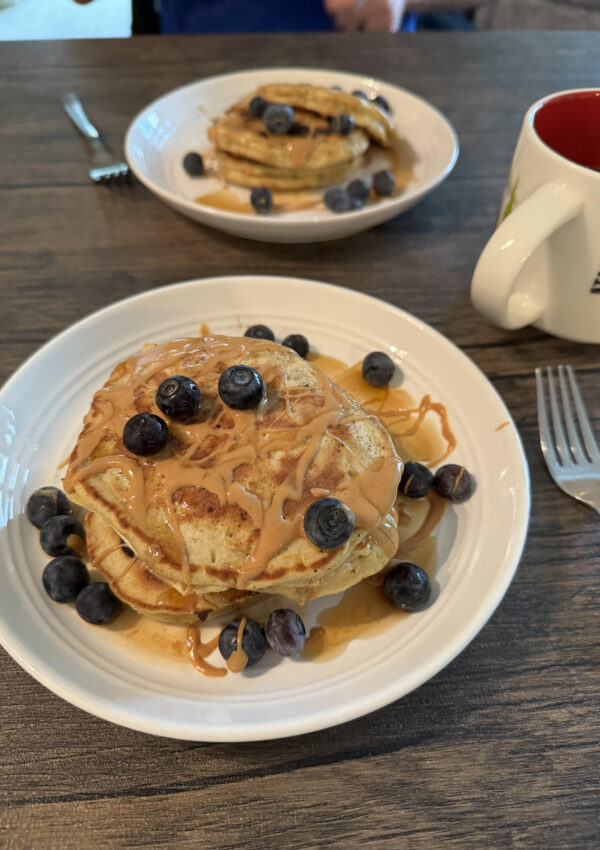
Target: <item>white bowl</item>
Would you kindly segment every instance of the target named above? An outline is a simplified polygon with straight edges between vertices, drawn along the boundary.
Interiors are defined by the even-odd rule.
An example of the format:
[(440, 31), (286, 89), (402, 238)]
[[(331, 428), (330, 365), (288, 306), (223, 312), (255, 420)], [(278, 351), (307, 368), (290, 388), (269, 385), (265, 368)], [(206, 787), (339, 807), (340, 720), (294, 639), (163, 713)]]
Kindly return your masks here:
[[(177, 89), (148, 105), (133, 120), (126, 134), (125, 153), (133, 173), (160, 199), (178, 211), (202, 223), (232, 234), (262, 241), (295, 243), (325, 241), (355, 234), (392, 218), (410, 208), (442, 182), (452, 169), (457, 159), (459, 147), (455, 131), (446, 118), (426, 101), (402, 89), (369, 77), (335, 71), (295, 68), (280, 68), (238, 72), (208, 78)], [(388, 99), (400, 133), (413, 147), (419, 158), (415, 171), (415, 181), (399, 196), (381, 200), (358, 211), (337, 215), (327, 210), (306, 210), (265, 216), (227, 211), (199, 204), (195, 199), (209, 190), (210, 178), (193, 179), (186, 174), (181, 163), (187, 152), (207, 150), (210, 146), (206, 133), (213, 119), (221, 116), (226, 109), (261, 85), (276, 82), (302, 82), (327, 86), (339, 85), (346, 91), (361, 89), (371, 96), (382, 94)]]
[[(226, 741), (263, 739), (304, 733), (346, 721), (396, 700), (435, 674), (469, 643), (493, 612), (511, 581), (525, 541), (529, 508), (528, 470), (519, 437), (500, 397), (478, 368), (446, 338), (414, 317), (386, 303), (343, 288), (290, 278), (247, 276), (200, 280), (153, 290), (119, 302), (84, 319), (47, 344), (19, 369), (0, 392), (0, 560), (3, 575), (0, 597), (0, 643), (32, 676), (73, 704), (116, 723), (155, 734), (195, 740)], [(448, 506), (438, 530), (437, 599), (424, 611), (399, 619), (384, 633), (350, 642), (339, 656), (320, 663), (270, 657), (245, 674), (217, 679), (203, 677), (184, 659), (161, 659), (132, 648), (118, 627), (91, 627), (78, 617), (72, 605), (57, 605), (45, 595), (40, 577), (47, 558), (40, 548), (38, 531), (28, 523), (24, 512), (28, 496), (39, 486), (61, 482), (59, 467), (72, 448), (94, 391), (105, 381), (113, 367), (149, 341), (159, 342), (198, 332), (203, 321), (215, 332), (238, 334), (249, 324), (265, 322), (281, 337), (292, 332), (305, 332), (313, 349), (353, 363), (374, 349), (387, 351), (398, 364), (404, 387), (417, 399), (428, 393), (445, 404), (458, 445), (449, 460), (465, 464), (475, 476), (477, 489), (468, 503)], [(306, 603), (302, 613), (309, 629), (320, 611), (336, 602), (331, 596)]]

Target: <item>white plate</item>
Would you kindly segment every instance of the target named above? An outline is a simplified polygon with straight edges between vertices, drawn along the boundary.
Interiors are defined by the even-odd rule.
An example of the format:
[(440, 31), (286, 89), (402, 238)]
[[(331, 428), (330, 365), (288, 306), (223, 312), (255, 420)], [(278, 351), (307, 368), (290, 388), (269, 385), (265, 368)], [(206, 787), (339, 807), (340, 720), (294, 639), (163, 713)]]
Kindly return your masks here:
[[(298, 734), (337, 724), (378, 708), (409, 692), (444, 667), (477, 634), (500, 601), (516, 569), (526, 535), (529, 509), (528, 470), (520, 441), (506, 407), (482, 373), (448, 340), (414, 317), (386, 303), (343, 288), (292, 278), (242, 276), (192, 281), (150, 291), (103, 309), (63, 332), (29, 359), (0, 391), (0, 561), (4, 573), (0, 601), (0, 640), (7, 650), (29, 673), (57, 694), (91, 713), (131, 728), (176, 738), (213, 741), (257, 740)], [(214, 331), (239, 334), (247, 325), (260, 321), (272, 326), (279, 336), (302, 331), (315, 349), (353, 363), (375, 348), (389, 351), (403, 371), (403, 385), (418, 398), (427, 393), (446, 404), (459, 445), (453, 456), (476, 474), (477, 490), (469, 502), (446, 511), (438, 536), (441, 561), (438, 568), (439, 597), (426, 611), (399, 619), (390, 630), (371, 638), (352, 641), (341, 655), (324, 663), (273, 660), (241, 675), (212, 680), (196, 673), (187, 662), (169, 664), (152, 657), (124, 651), (124, 639), (117, 630), (89, 626), (78, 618), (73, 606), (54, 604), (42, 590), (41, 573), (47, 559), (39, 546), (37, 530), (28, 524), (24, 511), (28, 496), (39, 486), (61, 480), (57, 468), (70, 451), (94, 391), (104, 382), (112, 367), (146, 343), (197, 333), (203, 321)], [(310, 627), (320, 602), (305, 605), (305, 616)]]
[[(135, 117), (126, 134), (125, 153), (131, 168), (138, 178), (163, 201), (185, 215), (223, 231), (251, 239), (275, 242), (307, 242), (331, 240), (360, 232), (389, 219), (410, 208), (432, 190), (450, 173), (457, 159), (459, 147), (455, 131), (446, 118), (426, 101), (402, 89), (369, 77), (335, 71), (295, 68), (281, 68), (239, 72), (208, 78), (175, 90), (150, 104)], [(370, 95), (383, 94), (391, 105), (400, 134), (409, 141), (419, 156), (415, 171), (416, 179), (402, 195), (367, 206), (362, 210), (340, 215), (324, 210), (305, 211), (265, 216), (225, 211), (199, 204), (194, 199), (211, 190), (213, 180), (189, 178), (182, 166), (183, 157), (190, 151), (203, 151), (211, 147), (206, 134), (213, 118), (220, 117), (226, 109), (261, 85), (276, 82), (303, 82), (327, 86), (339, 85), (346, 91), (361, 89)]]

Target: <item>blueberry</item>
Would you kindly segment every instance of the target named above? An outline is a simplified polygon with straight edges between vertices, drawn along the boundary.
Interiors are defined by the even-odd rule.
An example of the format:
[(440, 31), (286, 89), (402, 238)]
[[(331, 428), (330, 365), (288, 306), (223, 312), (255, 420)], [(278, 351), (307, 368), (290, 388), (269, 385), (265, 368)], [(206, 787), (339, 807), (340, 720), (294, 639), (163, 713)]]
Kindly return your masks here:
[(382, 387), (387, 385), (393, 376), (395, 369), (395, 365), (389, 356), (382, 352), (376, 351), (367, 355), (364, 359), (362, 365), (362, 374), (364, 379), (373, 386), (378, 387)]
[(377, 195), (385, 197), (389, 196), (394, 192), (395, 186), (395, 179), (392, 173), (387, 170), (382, 170), (374, 175), (373, 180), (373, 187)]
[(251, 113), (253, 117), (258, 119), (263, 117), (263, 115), (268, 105), (268, 103), (263, 97), (259, 96), (254, 96), (250, 102), (249, 107)]
[(73, 556), (63, 556), (52, 559), (46, 566), (42, 574), (42, 582), (45, 590), (49, 597), (60, 604), (75, 601), (79, 593), (89, 583), (89, 577), (87, 569), (83, 562)]
[[(267, 642), (264, 631), (256, 621), (248, 618), (242, 634), (242, 648), (248, 657), (247, 666), (251, 666), (259, 662), (263, 657), (267, 648)], [(223, 658), (227, 660), (237, 648), (237, 635), (241, 620), (237, 619), (227, 623), (220, 633), (218, 642), (219, 650)]]
[(297, 136), (301, 138), (306, 138), (310, 132), (310, 128), (306, 125), (302, 124), (298, 122), (294, 122), (294, 123), (289, 130), (288, 134), (293, 136)]
[(405, 463), (402, 476), (399, 487), (399, 493), (410, 498), (421, 498), (425, 496), (432, 490), (433, 484), (433, 475), (429, 469), (421, 463), (409, 461)]
[(366, 180), (358, 178), (350, 182), (346, 189), (347, 192), (351, 199), (357, 200), (364, 204), (368, 197), (370, 192), (370, 188), (369, 184)]
[(309, 351), (309, 344), (307, 338), (301, 334), (289, 334), (282, 342), (283, 345), (292, 349), (303, 358), (306, 358)]
[(282, 135), (287, 133), (294, 123), (295, 119), (295, 114), (293, 109), (290, 105), (276, 104), (269, 104), (266, 108), (263, 114), (263, 121), (267, 130), (272, 133)]
[(368, 102), (368, 98), (367, 94), (363, 91), (361, 90), (353, 90), (352, 95), (358, 98), (362, 101), (366, 103)]
[(51, 556), (72, 556), (76, 557), (82, 554), (84, 548), (85, 532), (81, 523), (72, 516), (56, 516), (48, 520), (42, 527), (40, 533), (40, 543), (44, 551)]
[(326, 497), (313, 502), (306, 511), (304, 518), (304, 528), (306, 535), (311, 542), (320, 549), (326, 550), (338, 548), (344, 544), (350, 537), (354, 529), (354, 514), (345, 504), (334, 498)]
[(168, 440), (168, 427), (164, 420), (153, 414), (144, 412), (135, 415), (128, 420), (123, 431), (123, 442), (127, 450), (133, 454), (141, 456), (153, 455), (161, 451), (165, 446)]
[(253, 188), (250, 197), (251, 204), (254, 210), (259, 214), (267, 214), (272, 210), (273, 204), (271, 192), (266, 188)]
[(474, 483), (471, 474), (467, 471), (465, 467), (455, 464), (448, 464), (439, 468), (434, 476), (433, 485), (436, 492), (441, 496), (455, 503), (461, 503), (469, 499), (474, 490)]
[(290, 609), (277, 609), (268, 616), (265, 627), (266, 638), (272, 649), (281, 656), (289, 657), (300, 653), (304, 647), (306, 638), (306, 631), (303, 621), (297, 613)]
[(243, 410), (256, 407), (263, 397), (265, 389), (264, 381), (259, 373), (251, 367), (243, 365), (235, 365), (228, 368), (220, 375), (218, 383), (218, 391), (222, 400), (228, 407), (238, 410)]
[(330, 87), (332, 91), (337, 91), (342, 92), (343, 90), (344, 89), (340, 86), (338, 85), (334, 85)]
[(353, 116), (344, 113), (340, 113), (331, 117), (330, 121), (330, 125), (333, 132), (342, 136), (350, 134), (353, 131), (355, 123)]
[(384, 593), (389, 602), (395, 607), (407, 611), (416, 612), (425, 608), (431, 593), (431, 584), (427, 573), (419, 566), (411, 562), (398, 562), (386, 575), (384, 585)]
[(46, 521), (55, 516), (60, 515), (66, 515), (71, 513), (71, 506), (67, 497), (60, 489), (50, 486), (45, 486), (35, 491), (30, 497), (27, 503), (26, 510), (26, 514), (29, 521), (38, 528), (42, 527)]
[(334, 187), (327, 190), (324, 197), (326, 206), (333, 212), (338, 213), (350, 212), (354, 208), (353, 201), (344, 189), (338, 187)]
[(76, 601), (76, 610), (80, 617), (87, 622), (94, 625), (106, 625), (114, 620), (123, 607), (123, 603), (114, 594), (106, 582), (96, 582), (85, 587), (78, 595)]
[(373, 103), (380, 107), (382, 109), (389, 114), (391, 114), (391, 109), (388, 100), (382, 95), (378, 95), (373, 99)]
[(244, 336), (251, 338), (263, 340), (274, 341), (275, 337), (273, 331), (268, 326), (261, 324), (256, 324), (248, 328), (245, 333)]
[(195, 152), (190, 152), (184, 157), (183, 166), (188, 175), (192, 177), (200, 177), (204, 175), (204, 164), (202, 156)]
[(155, 400), (158, 407), (168, 417), (185, 422), (191, 419), (198, 411), (201, 401), (200, 391), (196, 383), (188, 377), (176, 375), (163, 380), (156, 391)]

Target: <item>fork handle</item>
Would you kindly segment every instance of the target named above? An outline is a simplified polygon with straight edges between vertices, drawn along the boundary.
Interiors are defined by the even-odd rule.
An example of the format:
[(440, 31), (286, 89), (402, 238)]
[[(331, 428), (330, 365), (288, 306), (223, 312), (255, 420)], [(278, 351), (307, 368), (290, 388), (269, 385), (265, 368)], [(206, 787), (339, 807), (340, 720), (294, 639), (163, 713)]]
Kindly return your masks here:
[(87, 140), (95, 147), (102, 146), (99, 132), (86, 115), (83, 106), (81, 102), (75, 93), (69, 93), (63, 97), (62, 101), (64, 109), (75, 125)]

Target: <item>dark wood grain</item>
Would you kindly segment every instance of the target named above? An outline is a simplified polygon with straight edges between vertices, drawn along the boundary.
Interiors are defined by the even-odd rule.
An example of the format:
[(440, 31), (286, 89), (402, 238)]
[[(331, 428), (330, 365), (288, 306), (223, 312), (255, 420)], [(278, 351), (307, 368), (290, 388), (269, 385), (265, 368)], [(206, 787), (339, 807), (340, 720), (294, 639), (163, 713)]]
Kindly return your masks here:
[[(516, 417), (530, 462), (533, 496), (530, 534), (520, 569), (500, 608), (474, 642), (440, 674), (407, 697), (369, 716), (337, 728), (284, 741), (228, 746), (167, 741), (114, 727), (63, 702), (25, 674), (5, 653), (0, 654), (2, 752), (0, 846), (8, 848), (155, 847), (200, 848), (423, 848), (594, 848), (600, 832), (599, 694), (600, 526), (596, 514), (559, 493), (546, 474), (537, 444), (533, 367), (542, 363), (572, 362), (599, 427), (598, 348), (556, 340), (532, 328), (511, 334), (490, 326), (471, 309), (468, 289), (473, 266), (493, 226), (522, 115), (531, 102), (549, 91), (597, 84), (598, 34), (502, 34), (485, 35), (220, 37), (3, 45), (0, 54), (2, 125), (0, 135), (0, 381), (51, 336), (91, 311), (124, 296), (189, 277), (255, 271), (311, 277), (369, 292), (419, 315), (464, 349), (491, 379)], [(261, 245), (214, 233), (168, 210), (140, 186), (118, 192), (92, 186), (87, 178), (88, 153), (58, 106), (59, 95), (74, 88), (117, 150), (129, 119), (151, 99), (194, 78), (258, 65), (304, 64), (364, 72), (390, 80), (428, 98), (451, 118), (461, 138), (461, 156), (452, 177), (416, 208), (396, 220), (350, 240), (312, 246)]]

